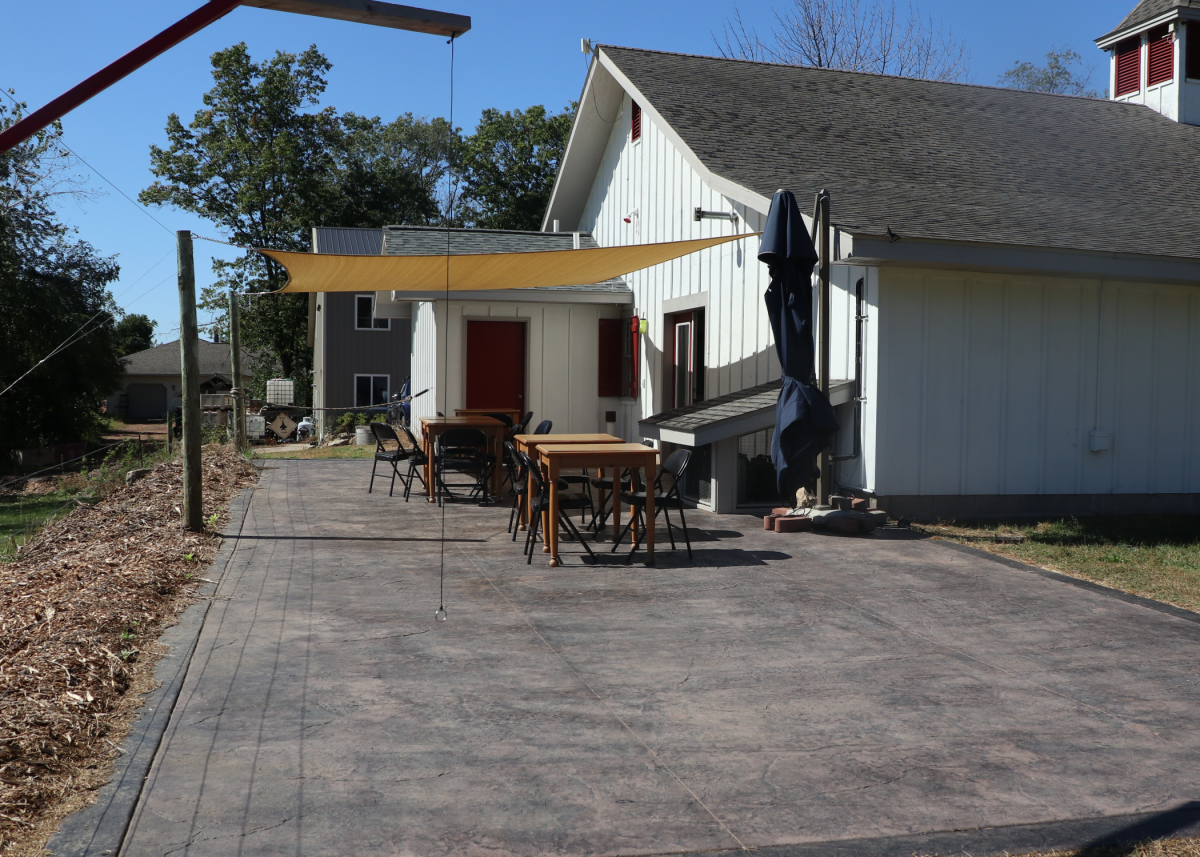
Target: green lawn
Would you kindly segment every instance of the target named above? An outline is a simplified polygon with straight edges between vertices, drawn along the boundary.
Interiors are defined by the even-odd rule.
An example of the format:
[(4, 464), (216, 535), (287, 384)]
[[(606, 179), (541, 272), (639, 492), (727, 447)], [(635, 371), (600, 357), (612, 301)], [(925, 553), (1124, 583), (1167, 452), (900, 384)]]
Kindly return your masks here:
[(43, 521), (59, 510), (65, 513), (73, 507), (72, 499), (80, 496), (76, 493), (54, 492), (48, 494), (36, 496), (8, 495), (0, 496), (0, 560), (9, 559), (14, 555), (14, 536), (19, 544), (23, 544), (37, 529), (29, 525)]
[[(1200, 611), (1200, 516), (1174, 515), (1145, 515), (1085, 518), (1031, 523), (944, 525), (919, 528), (936, 536), (967, 543), (977, 548), (1095, 582), (1130, 593)], [(1022, 543), (992, 543), (978, 538), (999, 534), (1025, 537)]]

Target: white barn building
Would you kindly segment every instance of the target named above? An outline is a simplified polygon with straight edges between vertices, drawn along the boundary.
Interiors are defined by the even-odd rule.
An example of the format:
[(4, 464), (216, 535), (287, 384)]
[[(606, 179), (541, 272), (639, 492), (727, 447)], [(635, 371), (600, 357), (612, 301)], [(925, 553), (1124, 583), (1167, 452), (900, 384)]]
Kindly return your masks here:
[[(1200, 127), (1200, 106), (1194, 111), (1183, 46), (1174, 51), (1174, 94), (1141, 92), (1103, 100), (599, 46), (594, 57), (544, 225), (591, 234), (601, 247), (667, 241), (761, 230), (773, 191), (785, 187), (804, 200), (824, 187), (832, 197), (834, 299), (831, 374), (843, 429), (837, 443), (834, 486), (872, 498), (891, 513), (916, 517), (1081, 514), (1127, 510), (1200, 511), (1200, 204), (1188, 176), (1200, 157)], [(701, 506), (723, 512), (775, 503), (763, 465), (773, 419), (772, 383), (781, 377), (763, 301), (768, 271), (756, 259), (758, 240), (750, 238), (627, 276), (634, 301), (622, 314), (646, 322), (630, 377), (637, 395), (621, 398), (619, 428), (628, 437), (696, 448), (690, 490)], [(1141, 32), (1167, 24), (1173, 40), (1187, 38), (1179, 19), (1200, 16), (1200, 10), (1147, 0), (1102, 45), (1148, 44)], [(856, 288), (862, 288), (864, 318), (856, 318)]]

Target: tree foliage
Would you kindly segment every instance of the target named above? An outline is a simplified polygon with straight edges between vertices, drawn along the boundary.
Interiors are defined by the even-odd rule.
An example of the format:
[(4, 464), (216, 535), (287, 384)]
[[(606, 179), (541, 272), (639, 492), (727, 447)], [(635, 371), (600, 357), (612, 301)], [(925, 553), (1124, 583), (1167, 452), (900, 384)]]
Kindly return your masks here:
[(736, 5), (732, 18), (726, 21), (721, 37), (714, 35), (719, 53), (728, 58), (893, 75), (941, 81), (962, 81), (969, 73), (969, 54), (963, 41), (954, 38), (950, 28), (921, 13), (915, 2), (909, 2), (906, 12), (899, 9), (895, 0), (792, 0), (790, 8), (772, 11), (776, 22), (766, 39), (745, 23)]
[(1096, 66), (1084, 67), (1081, 55), (1065, 46), (1060, 49), (1053, 49), (1045, 55), (1046, 63), (1043, 67), (1029, 62), (1019, 62), (999, 76), (997, 83), (1002, 87), (1054, 94), (1062, 94), (1098, 98), (1100, 93), (1089, 87)]
[(154, 344), (154, 332), (157, 322), (142, 314), (129, 314), (120, 319), (116, 324), (114, 330), (114, 346), (118, 355), (125, 356), (151, 348)]
[[(387, 224), (431, 222), (438, 214), (433, 190), (444, 173), (449, 129), (445, 122), (428, 123), (408, 115), (389, 123), (318, 106), (331, 64), (314, 46), (299, 54), (279, 52), (265, 62), (255, 63), (243, 42), (211, 56), (215, 86), (202, 97), (203, 106), (186, 127), (175, 113), (167, 120), (168, 147), (151, 146), (151, 170), (158, 180), (139, 195), (145, 204), (174, 206), (197, 214), (216, 224), (234, 245), (304, 251), (310, 248), (312, 226), (378, 227)], [(307, 348), (308, 295), (264, 294), (242, 299), (242, 340), (246, 348), (260, 351), (296, 383), (298, 399), (305, 404), (311, 387), (311, 349)], [(277, 263), (248, 251), (234, 261), (214, 261), (217, 284), (204, 290), (201, 306), (218, 314), (217, 335), (223, 334), (228, 289), (256, 293), (277, 291), (286, 283), (286, 273)]]
[(483, 228), (523, 230), (538, 230), (547, 209), (554, 181), (574, 119), (575, 104), (556, 115), (551, 114), (541, 105), (505, 112), (494, 109), (485, 109), (474, 134), (464, 141), (461, 169), (464, 209), (461, 216), (464, 222)]
[[(96, 438), (104, 423), (99, 406), (119, 385), (122, 370), (113, 343), (113, 317), (119, 313), (106, 287), (120, 275), (114, 258), (101, 257), (89, 243), (71, 238), (71, 230), (56, 219), (54, 201), (64, 195), (80, 196), (88, 193), (72, 174), (73, 160), (61, 143), (62, 129), (58, 123), (0, 156), (0, 391), (31, 371), (29, 375), (0, 398), (0, 406), (6, 418), (0, 448), (21, 448)], [(22, 105), (12, 112), (0, 105), (0, 130), (20, 119)], [(41, 362), (56, 346), (74, 336), (78, 339), (45, 362)]]

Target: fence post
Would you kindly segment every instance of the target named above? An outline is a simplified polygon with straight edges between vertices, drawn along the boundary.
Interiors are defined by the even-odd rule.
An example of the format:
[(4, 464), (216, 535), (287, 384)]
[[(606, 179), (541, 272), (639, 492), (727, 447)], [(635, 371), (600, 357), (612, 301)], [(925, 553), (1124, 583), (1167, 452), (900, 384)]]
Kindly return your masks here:
[(193, 531), (203, 531), (201, 469), (201, 442), (198, 351), (198, 331), (192, 239), (190, 230), (181, 230), (177, 233), (178, 253), (178, 282), (180, 309), (180, 342), (181, 354), (183, 411), (182, 442), (183, 477), (183, 515), (186, 528)]
[(231, 357), (231, 368), (233, 376), (233, 382), (235, 430), (235, 444), (240, 451), (247, 447), (245, 412), (245, 394), (243, 389), (242, 360), (240, 345), (240, 312), (239, 297), (232, 286), (229, 291), (229, 318)]

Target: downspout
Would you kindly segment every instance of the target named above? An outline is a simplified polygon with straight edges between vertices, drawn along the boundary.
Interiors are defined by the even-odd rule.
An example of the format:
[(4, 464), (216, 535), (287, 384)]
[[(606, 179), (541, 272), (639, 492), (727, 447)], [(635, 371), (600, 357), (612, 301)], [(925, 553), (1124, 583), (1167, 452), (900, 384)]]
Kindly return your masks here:
[(854, 436), (853, 451), (850, 455), (830, 456), (830, 462), (841, 462), (857, 459), (861, 453), (861, 407), (864, 400), (862, 394), (862, 363), (863, 341), (863, 324), (867, 317), (864, 313), (864, 278), (859, 278), (856, 284), (855, 347), (854, 408)]

